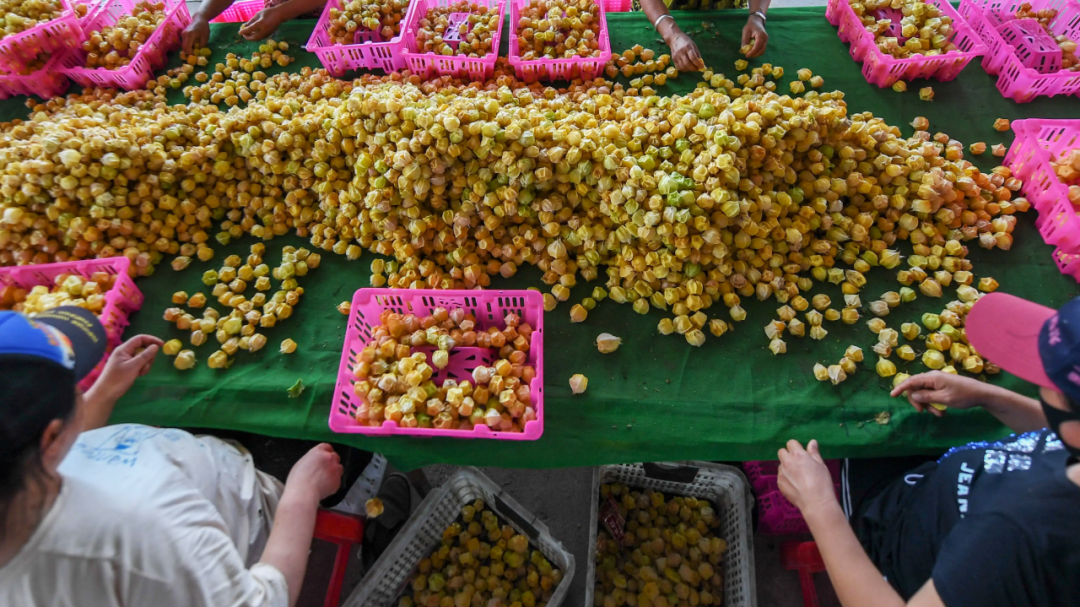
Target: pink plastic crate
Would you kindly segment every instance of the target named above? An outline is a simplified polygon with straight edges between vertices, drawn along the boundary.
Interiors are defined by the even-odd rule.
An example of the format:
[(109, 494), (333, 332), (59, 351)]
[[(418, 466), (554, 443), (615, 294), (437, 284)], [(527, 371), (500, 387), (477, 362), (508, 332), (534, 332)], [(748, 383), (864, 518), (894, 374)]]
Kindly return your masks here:
[(219, 15), (210, 21), (210, 23), (243, 23), (248, 21), (256, 14), (264, 8), (265, 4), (264, 0), (243, 0), (235, 2)]
[(1002, 38), (1012, 46), (1021, 64), (1042, 74), (1056, 73), (1062, 69), (1062, 51), (1055, 41), (1036, 19), (1016, 19), (1000, 25), (997, 29)]
[[(757, 498), (759, 517), (759, 529), (762, 533), (776, 535), (798, 533), (805, 533), (809, 531), (801, 514), (779, 491), (777, 480), (779, 461), (751, 461), (743, 463), (745, 471)], [(825, 460), (834, 482), (834, 487), (838, 497), (840, 492), (840, 460)]]
[[(950, 4), (945, 0), (930, 0), (942, 13), (953, 20), (954, 32), (951, 42), (960, 50), (941, 55), (929, 57), (919, 56), (902, 59), (897, 59), (883, 52), (876, 46), (873, 35), (867, 31), (847, 0), (829, 0), (826, 15), (829, 22), (838, 27), (838, 33), (841, 40), (850, 44), (850, 54), (855, 61), (863, 63), (862, 72), (867, 81), (882, 88), (890, 86), (899, 80), (909, 81), (918, 78), (931, 78), (941, 81), (948, 81), (957, 77), (971, 59), (983, 55), (987, 49), (978, 36)], [(889, 18), (890, 14), (882, 14), (880, 18)]]
[(1034, 10), (1053, 8), (1059, 10), (1059, 14), (1049, 25), (1054, 35), (1065, 35), (1080, 42), (1080, 3), (1075, 0), (961, 0), (959, 12), (988, 48), (981, 64), (988, 74), (999, 76), (997, 87), (1004, 96), (1019, 102), (1028, 102), (1039, 96), (1070, 95), (1080, 94), (1080, 73), (1065, 70), (1050, 74), (1044, 74), (1025, 66), (1016, 49), (1003, 38), (997, 29), (1004, 23), (1015, 20), (1016, 10), (1025, 2), (1030, 3)]
[(99, 317), (105, 329), (109, 340), (106, 355), (98, 366), (80, 384), (81, 389), (88, 389), (103, 369), (109, 355), (115, 347), (121, 344), (123, 332), (129, 324), (129, 315), (142, 307), (144, 297), (129, 274), (131, 262), (127, 257), (110, 258), (23, 266), (0, 267), (0, 285), (14, 285), (28, 290), (37, 285), (54, 285), (56, 277), (62, 274), (76, 274), (88, 278), (95, 272), (104, 272), (117, 276), (114, 285), (105, 295), (105, 305)]
[[(61, 71), (82, 87), (110, 87), (131, 90), (144, 88), (149, 80), (154, 78), (153, 72), (165, 64), (169, 52), (179, 47), (181, 31), (192, 21), (185, 0), (164, 0), (167, 17), (140, 49), (137, 55), (128, 65), (116, 70), (86, 67), (86, 52), (79, 48), (71, 51), (63, 58)], [(85, 36), (114, 24), (122, 17), (132, 12), (138, 0), (105, 0), (84, 23)]]
[(1006, 156), (1006, 165), (1023, 180), (1022, 192), (1042, 215), (1060, 201), (1067, 201), (1068, 185), (1061, 182), (1054, 173), (1050, 165), (1051, 158), (1063, 156), (1073, 149), (1080, 148), (1080, 120), (1029, 119), (1012, 123), (1016, 137)]
[(632, 0), (604, 0), (603, 3), (605, 13), (618, 12), (628, 12), (632, 10)]
[[(518, 43), (516, 25), (512, 27), (509, 38), (510, 48), (508, 57), (510, 64), (514, 66), (517, 77), (527, 82), (535, 82), (541, 80), (572, 80), (578, 78), (590, 80), (600, 76), (611, 55), (609, 35), (607, 27), (605, 2), (598, 0), (600, 26), (598, 39), (600, 56), (585, 58), (581, 57), (558, 59), (547, 59), (528, 61), (522, 59)], [(518, 23), (520, 11), (530, 5), (530, 0), (508, 0), (511, 5), (511, 24)]]
[(342, 8), (342, 0), (329, 0), (322, 13), (306, 46), (308, 52), (315, 53), (327, 71), (335, 77), (343, 77), (346, 71), (358, 69), (373, 70), (381, 70), (387, 73), (405, 69), (404, 53), (406, 49), (406, 27), (413, 12), (417, 10), (418, 0), (413, 0), (408, 7), (398, 35), (386, 42), (377, 31), (357, 30), (354, 37), (354, 44), (344, 45), (335, 44), (330, 38), (328, 31), (330, 26), (330, 10)]
[[(482, 438), (505, 440), (537, 440), (542, 435), (544, 423), (543, 392), (543, 297), (538, 291), (468, 290), (412, 290), (380, 288), (367, 288), (356, 291), (353, 297), (329, 422), (331, 430), (338, 433), (357, 433), (376, 436), (403, 435), (431, 437)], [(484, 425), (478, 425), (470, 431), (421, 428), (403, 428), (389, 421), (378, 427), (363, 426), (353, 417), (362, 400), (354, 394), (353, 386), (355, 379), (353, 372), (357, 357), (370, 337), (372, 327), (378, 325), (381, 313), (386, 310), (404, 314), (430, 315), (437, 306), (449, 309), (460, 308), (475, 315), (477, 330), (485, 330), (492, 326), (503, 327), (503, 320), (508, 312), (514, 312), (534, 329), (526, 364), (535, 367), (536, 375), (531, 383), (530, 400), (538, 418), (525, 424), (523, 432), (494, 432)], [(471, 381), (471, 371), (478, 366), (492, 364), (497, 354), (496, 350), (472, 347), (451, 349), (449, 365), (432, 376), (438, 382), (447, 378)]]
[(449, 6), (453, 4), (453, 0), (413, 0), (410, 10), (415, 9), (406, 20), (408, 32), (404, 56), (407, 67), (411, 72), (429, 77), (436, 75), (447, 75), (460, 78), (468, 78), (475, 81), (485, 80), (492, 76), (497, 59), (503, 26), (505, 19), (505, 0), (473, 0), (473, 3), (498, 10), (498, 28), (493, 38), (492, 50), (484, 58), (473, 58), (457, 56), (443, 56), (432, 53), (419, 53), (416, 41), (416, 33), (419, 27), (419, 22), (426, 16), (429, 9), (434, 7)]
[(1052, 253), (1052, 258), (1061, 273), (1072, 277), (1080, 283), (1080, 254), (1063, 252), (1060, 248), (1056, 248)]
[(30, 61), (34, 60), (38, 53), (57, 53), (69, 47), (79, 44), (83, 39), (83, 29), (73, 7), (74, 3), (68, 0), (60, 0), (64, 9), (60, 17), (34, 27), (21, 33), (3, 38), (0, 42), (0, 68), (10, 72), (18, 72)]
[(26, 75), (11, 73), (0, 73), (0, 99), (6, 99), (13, 96), (26, 95), (35, 95), (44, 100), (63, 94), (67, 89), (70, 83), (68, 77), (58, 71), (62, 59), (67, 51), (61, 51), (41, 69)]

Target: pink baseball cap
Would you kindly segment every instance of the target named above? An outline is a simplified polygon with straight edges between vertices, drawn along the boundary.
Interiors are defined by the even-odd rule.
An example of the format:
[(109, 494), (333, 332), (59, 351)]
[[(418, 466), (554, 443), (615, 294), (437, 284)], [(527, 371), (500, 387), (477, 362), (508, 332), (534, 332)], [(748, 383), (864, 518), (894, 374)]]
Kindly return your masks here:
[(1073, 299), (1058, 311), (1009, 294), (996, 292), (985, 295), (975, 303), (965, 319), (965, 328), (968, 340), (983, 358), (1020, 378), (1040, 386), (1062, 391), (1069, 395), (1080, 394), (1080, 383), (1073, 382), (1070, 374), (1080, 379), (1080, 317), (1080, 299)]

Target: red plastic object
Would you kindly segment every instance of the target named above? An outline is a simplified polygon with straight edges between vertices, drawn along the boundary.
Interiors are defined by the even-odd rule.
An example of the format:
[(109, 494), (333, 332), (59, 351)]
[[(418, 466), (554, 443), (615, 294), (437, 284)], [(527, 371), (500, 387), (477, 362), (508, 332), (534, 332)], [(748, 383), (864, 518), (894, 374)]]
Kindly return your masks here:
[(55, 54), (65, 49), (79, 44), (83, 39), (83, 28), (73, 8), (73, 3), (68, 0), (60, 0), (63, 10), (60, 17), (38, 25), (18, 34), (7, 36), (0, 40), (0, 67), (9, 72), (18, 72), (41, 53)]
[(997, 27), (999, 35), (1015, 49), (1016, 56), (1024, 66), (1043, 74), (1056, 73), (1062, 69), (1062, 51), (1055, 41), (1036, 19), (1025, 18), (1009, 21)]
[(210, 23), (243, 23), (248, 21), (256, 14), (264, 8), (265, 4), (264, 0), (239, 0), (241, 1), (235, 2), (219, 15), (210, 21)]
[[(449, 290), (367, 288), (356, 291), (352, 299), (340, 365), (329, 418), (330, 430), (339, 433), (357, 433), (376, 436), (405, 435), (428, 437), (480, 438), (504, 440), (537, 440), (542, 436), (544, 423), (543, 390), (544, 386), (543, 361), (543, 297), (538, 291), (520, 290)], [(469, 430), (401, 427), (391, 420), (375, 427), (364, 425), (357, 421), (355, 414), (363, 402), (354, 392), (355, 376), (353, 372), (357, 358), (384, 310), (427, 317), (437, 306), (450, 310), (461, 308), (475, 316), (477, 332), (492, 327), (504, 328), (504, 317), (512, 311), (534, 329), (525, 364), (533, 367), (537, 372), (530, 385), (530, 405), (535, 411), (536, 419), (526, 422), (522, 432), (493, 431), (482, 423)], [(481, 365), (492, 366), (497, 349), (458, 347), (450, 351), (449, 364), (431, 378), (439, 384), (449, 377), (459, 381), (472, 381), (472, 370)]]
[[(606, 12), (605, 2), (597, 0), (600, 24), (598, 38), (600, 55), (596, 57), (579, 57), (556, 59), (523, 60), (519, 49), (516, 26), (512, 26), (509, 42), (510, 46), (508, 57), (510, 64), (514, 66), (517, 77), (526, 82), (534, 82), (542, 80), (571, 80), (579, 78), (583, 80), (591, 80), (601, 75), (603, 69), (611, 56), (610, 43), (606, 20)], [(510, 20), (511, 24), (518, 24), (521, 9), (529, 5), (532, 0), (507, 0), (511, 3)]]
[[(785, 498), (779, 490), (777, 480), (779, 461), (752, 461), (744, 463), (744, 468), (756, 496), (759, 516), (758, 530), (764, 534), (777, 535), (799, 533), (805, 533), (809, 530), (799, 510)], [(826, 460), (826, 464), (833, 479), (835, 489), (838, 495), (840, 491), (840, 460)]]
[(407, 9), (398, 35), (388, 41), (384, 41), (378, 31), (359, 30), (354, 33), (354, 43), (343, 45), (334, 43), (329, 37), (330, 11), (342, 9), (342, 0), (328, 0), (306, 46), (307, 51), (316, 54), (327, 71), (335, 77), (343, 77), (346, 71), (358, 69), (381, 70), (387, 73), (405, 69), (404, 52), (406, 48), (406, 25), (420, 2), (413, 0)]
[(998, 29), (1001, 25), (1014, 20), (1017, 9), (1024, 3), (1030, 4), (1033, 10), (1053, 8), (1059, 11), (1058, 16), (1049, 25), (1052, 35), (1064, 35), (1080, 43), (1080, 3), (1075, 0), (962, 0), (958, 11), (988, 48), (981, 65), (987, 73), (999, 76), (997, 86), (1002, 95), (1019, 102), (1029, 102), (1039, 96), (1080, 95), (1080, 72), (1062, 70), (1055, 73), (1043, 74), (1025, 65), (1016, 48), (1003, 38)]
[(784, 569), (798, 572), (805, 607), (818, 607), (819, 603), (816, 588), (813, 579), (813, 574), (825, 571), (825, 565), (815, 542), (786, 542), (781, 549), (781, 563)]
[(68, 51), (59, 51), (42, 69), (23, 76), (15, 73), (4, 73), (0, 69), (0, 99), (6, 99), (13, 96), (26, 95), (35, 95), (44, 100), (63, 94), (71, 84), (68, 77), (58, 71), (61, 61)]
[[(405, 63), (411, 72), (429, 77), (436, 75), (446, 75), (478, 81), (483, 81), (492, 76), (499, 52), (499, 47), (505, 19), (505, 0), (474, 0), (475, 4), (498, 10), (498, 27), (493, 37), (493, 44), (489, 53), (481, 58), (472, 58), (460, 56), (444, 56), (433, 53), (419, 53), (416, 39), (419, 23), (427, 14), (430, 9), (437, 6), (450, 6), (454, 0), (414, 0), (409, 8), (412, 12), (406, 21), (408, 31), (404, 55)], [(455, 13), (454, 15), (467, 15), (464, 13)]]
[[(129, 90), (144, 88), (149, 80), (154, 78), (153, 72), (165, 64), (168, 53), (179, 46), (181, 32), (192, 21), (185, 0), (164, 0), (167, 15), (164, 21), (141, 47), (135, 58), (127, 65), (118, 69), (86, 68), (86, 52), (79, 48), (71, 50), (61, 61), (61, 72), (83, 87), (108, 87)], [(86, 34), (114, 25), (119, 19), (132, 13), (138, 0), (104, 0), (83, 23)]]
[[(863, 63), (862, 72), (867, 81), (882, 88), (890, 86), (899, 80), (909, 81), (918, 78), (931, 78), (941, 81), (953, 80), (973, 58), (983, 55), (988, 50), (976, 33), (965, 22), (947, 0), (929, 0), (946, 16), (952, 18), (954, 31), (951, 41), (960, 50), (937, 56), (916, 56), (898, 60), (878, 48), (871, 33), (867, 31), (847, 0), (829, 0), (826, 15), (829, 22), (839, 28), (838, 33), (841, 40), (850, 44), (850, 54), (855, 61)], [(879, 18), (889, 18), (890, 14), (882, 14)]]
[(340, 601), (340, 596), (349, 556), (352, 546), (361, 542), (363, 538), (365, 527), (365, 521), (361, 517), (328, 510), (320, 509), (317, 514), (314, 536), (317, 539), (337, 544), (337, 551), (329, 585), (323, 607), (337, 607)]

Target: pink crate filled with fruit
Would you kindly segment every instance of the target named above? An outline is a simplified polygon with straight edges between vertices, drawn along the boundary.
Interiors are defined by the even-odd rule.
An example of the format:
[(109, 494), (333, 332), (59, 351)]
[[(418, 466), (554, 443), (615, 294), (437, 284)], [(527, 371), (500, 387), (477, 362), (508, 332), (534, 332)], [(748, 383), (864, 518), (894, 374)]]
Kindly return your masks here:
[(536, 440), (542, 435), (544, 424), (543, 387), (543, 298), (539, 292), (486, 290), (457, 291), (367, 288), (358, 290), (352, 300), (329, 423), (334, 432), (386, 436), (399, 435), (510, 440)]
[[(838, 34), (841, 40), (850, 44), (850, 54), (855, 61), (863, 63), (862, 72), (867, 81), (880, 87), (888, 87), (899, 81), (908, 81), (919, 78), (930, 78), (942, 81), (954, 80), (972, 59), (985, 54), (986, 47), (979, 37), (947, 0), (931, 0), (918, 6), (930, 7), (933, 12), (923, 23), (935, 18), (940, 21), (926, 38), (914, 22), (915, 31), (905, 31), (902, 13), (885, 3), (857, 3), (860, 14), (849, 0), (829, 0), (826, 15), (827, 19), (838, 28)], [(879, 28), (879, 38), (866, 28)]]
[[(1080, 95), (1080, 61), (1077, 54), (1077, 46), (1080, 42), (1080, 3), (1075, 0), (962, 0), (959, 11), (989, 49), (981, 62), (988, 74), (999, 76), (997, 85), (1003, 96), (1019, 102), (1028, 102), (1039, 96)], [(1041, 60), (1048, 53), (1054, 51), (1055, 47), (1059, 55), (1048, 61)]]
[[(84, 36), (82, 45), (67, 54), (61, 63), (63, 73), (84, 87), (109, 87), (130, 90), (143, 88), (154, 76), (153, 72), (165, 64), (168, 53), (180, 46), (181, 31), (192, 21), (185, 0), (104, 0), (84, 22)], [(135, 41), (142, 38), (137, 50), (131, 49), (126, 54), (114, 50), (125, 40), (131, 41), (130, 31), (135, 31)], [(102, 54), (101, 44), (113, 49)]]
[(446, 75), (480, 81), (492, 76), (497, 61), (505, 11), (505, 2), (501, 0), (414, 0), (416, 8), (409, 18), (405, 61), (410, 72), (427, 76)]
[(36, 62), (45, 62), (62, 51), (78, 44), (82, 39), (83, 30), (81, 20), (91, 11), (91, 4), (69, 0), (42, 0), (34, 10), (32, 17), (11, 13), (4, 18), (8, 21), (15, 19), (16, 23), (8, 23), (5, 28), (0, 28), (0, 69), (17, 74)]
[(358, 69), (394, 72), (405, 68), (404, 52), (406, 48), (406, 37), (405, 26), (409, 17), (416, 8), (419, 0), (388, 0), (384, 4), (370, 0), (329, 0), (324, 9), (306, 46), (307, 51), (316, 54), (323, 65), (332, 76), (341, 77), (348, 71)]
[(70, 82), (67, 76), (59, 72), (60, 63), (67, 51), (60, 51), (39, 69), (27, 71), (9, 72), (0, 67), (0, 99), (6, 99), (14, 96), (27, 95), (34, 95), (44, 100), (63, 94), (69, 86)]
[[(582, 79), (590, 80), (600, 76), (611, 54), (604, 2), (593, 0), (570, 0), (566, 2), (556, 2), (549, 0), (508, 0), (511, 5), (511, 27), (509, 60), (519, 78), (527, 82)], [(555, 41), (540, 41), (539, 35), (546, 32), (555, 32)], [(566, 57), (564, 53), (573, 53), (577, 56)], [(561, 25), (554, 24), (554, 20), (561, 20)]]

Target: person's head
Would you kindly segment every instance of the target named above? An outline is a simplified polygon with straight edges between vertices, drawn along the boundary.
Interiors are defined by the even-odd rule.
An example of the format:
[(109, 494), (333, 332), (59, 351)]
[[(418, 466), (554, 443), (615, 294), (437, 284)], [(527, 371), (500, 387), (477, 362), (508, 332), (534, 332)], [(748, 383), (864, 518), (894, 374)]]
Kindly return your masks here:
[(1072, 299), (1057, 311), (1005, 293), (991, 293), (978, 300), (966, 318), (966, 333), (971, 344), (981, 356), (1016, 376), (1039, 386), (1042, 406), (1050, 426), (1073, 455), (1080, 456), (1080, 298)]
[(7, 519), (12, 501), (26, 490), (56, 476), (57, 469), (80, 432), (82, 396), (77, 387), (78, 382), (92, 371), (104, 354), (106, 343), (104, 328), (91, 312), (75, 307), (61, 307), (31, 318), (15, 312), (0, 312), (0, 528)]

